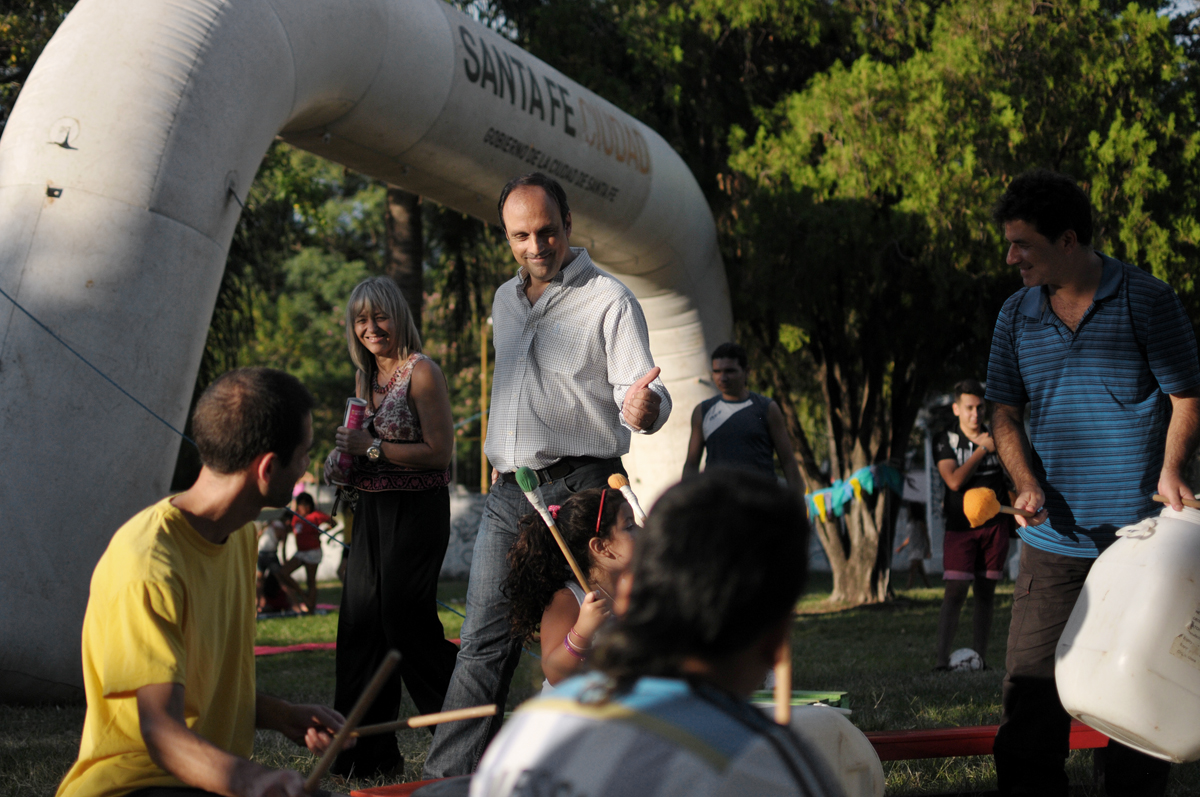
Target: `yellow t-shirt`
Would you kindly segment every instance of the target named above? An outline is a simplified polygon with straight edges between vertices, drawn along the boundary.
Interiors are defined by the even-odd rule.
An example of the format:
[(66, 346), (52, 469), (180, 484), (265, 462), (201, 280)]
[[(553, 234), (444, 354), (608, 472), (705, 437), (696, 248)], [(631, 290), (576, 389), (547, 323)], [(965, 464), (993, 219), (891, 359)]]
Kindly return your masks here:
[(153, 763), (142, 739), (136, 704), (136, 689), (155, 683), (179, 683), (185, 687), (185, 719), (189, 728), (219, 748), (247, 758), (253, 750), (255, 718), (255, 681), (253, 647), (255, 631), (255, 535), (252, 523), (233, 533), (222, 546), (203, 539), (167, 498), (140, 512), (116, 532), (94, 571), (82, 635), (82, 657), (87, 709), (79, 756), (57, 791), (58, 797), (118, 797), (139, 788), (183, 785)]

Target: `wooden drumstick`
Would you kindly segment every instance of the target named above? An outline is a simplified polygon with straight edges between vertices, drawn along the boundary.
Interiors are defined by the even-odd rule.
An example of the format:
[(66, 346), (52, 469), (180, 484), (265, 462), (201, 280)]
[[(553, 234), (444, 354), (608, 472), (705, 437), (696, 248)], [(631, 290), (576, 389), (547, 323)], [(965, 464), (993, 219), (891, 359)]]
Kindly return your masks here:
[(415, 716), (391, 722), (361, 727), (350, 735), (357, 737), (367, 736), (385, 733), (401, 729), (425, 727), (458, 720), (489, 717), (497, 713), (497, 704), (489, 704), (479, 706)]
[(538, 477), (529, 467), (521, 467), (516, 472), (516, 481), (530, 503), (539, 514), (548, 527), (577, 580), (585, 593), (592, 591), (582, 571), (556, 526), (554, 519), (536, 491), (538, 486)]
[(777, 724), (789, 726), (791, 717), (791, 697), (792, 665), (790, 640), (791, 630), (790, 625), (788, 631), (780, 647), (777, 661), (774, 668), (775, 679), (774, 690), (774, 718)]
[(390, 650), (350, 713), (345, 722), (306, 780), (304, 786), (305, 793), (314, 794), (318, 791), (319, 782), (351, 736), (364, 715), (400, 660), (399, 651)]
[[(1181, 498), (1181, 502), (1184, 506), (1194, 508), (1200, 508), (1200, 500)], [(1154, 494), (1153, 500), (1160, 503), (1169, 504), (1171, 500), (1160, 494)]]

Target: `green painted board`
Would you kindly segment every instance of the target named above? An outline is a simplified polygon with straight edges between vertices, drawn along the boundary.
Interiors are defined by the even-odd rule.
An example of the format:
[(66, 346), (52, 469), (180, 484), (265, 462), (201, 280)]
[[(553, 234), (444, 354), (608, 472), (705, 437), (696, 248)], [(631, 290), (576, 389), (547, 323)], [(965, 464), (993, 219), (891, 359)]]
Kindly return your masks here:
[[(848, 693), (839, 691), (816, 691), (792, 690), (791, 705), (795, 706), (822, 703), (838, 708), (849, 709)], [(766, 705), (774, 703), (774, 694), (772, 690), (760, 690), (752, 693), (750, 703)]]

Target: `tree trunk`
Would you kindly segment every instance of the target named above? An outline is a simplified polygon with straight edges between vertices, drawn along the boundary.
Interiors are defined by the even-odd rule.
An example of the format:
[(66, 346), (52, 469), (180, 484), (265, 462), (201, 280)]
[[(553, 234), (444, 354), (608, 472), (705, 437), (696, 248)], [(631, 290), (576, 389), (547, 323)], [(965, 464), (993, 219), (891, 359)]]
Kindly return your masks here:
[(423, 242), (420, 197), (389, 185), (387, 191), (386, 212), (387, 253), (386, 274), (396, 281), (408, 304), (418, 331), (422, 326), (423, 290)]
[(859, 605), (886, 601), (890, 574), (887, 556), (882, 557), (884, 566), (880, 566), (880, 553), (888, 543), (883, 531), (887, 505), (891, 502), (886, 487), (881, 484), (874, 495), (863, 495), (863, 501), (854, 500), (846, 504), (843, 518), (850, 549), (848, 556), (839, 532), (837, 520), (819, 521), (815, 529), (829, 560), (833, 577), (833, 587), (830, 597), (830, 602)]

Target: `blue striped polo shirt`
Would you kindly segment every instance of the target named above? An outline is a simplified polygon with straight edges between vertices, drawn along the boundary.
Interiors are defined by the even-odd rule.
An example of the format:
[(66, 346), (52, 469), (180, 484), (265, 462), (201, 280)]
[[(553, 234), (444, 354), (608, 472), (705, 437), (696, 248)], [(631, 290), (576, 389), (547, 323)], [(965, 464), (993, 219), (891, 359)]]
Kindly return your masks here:
[(1200, 386), (1200, 367), (1193, 329), (1177, 296), (1169, 286), (1140, 269), (1101, 254), (1104, 270), (1094, 299), (1074, 333), (1053, 313), (1045, 287), (1023, 288), (1006, 300), (997, 321), (989, 359), (986, 401), (1013, 406), (1030, 405), (1029, 436), (1033, 451), (1033, 472), (1043, 488), (1049, 520), (1040, 526), (1017, 529), (1023, 540), (1041, 550), (1070, 556), (1094, 558), (1115, 539), (1116, 530), (1157, 512), (1153, 500), (1162, 466), (1170, 408), (1169, 394)]

